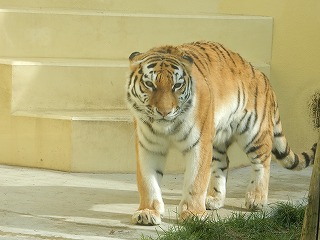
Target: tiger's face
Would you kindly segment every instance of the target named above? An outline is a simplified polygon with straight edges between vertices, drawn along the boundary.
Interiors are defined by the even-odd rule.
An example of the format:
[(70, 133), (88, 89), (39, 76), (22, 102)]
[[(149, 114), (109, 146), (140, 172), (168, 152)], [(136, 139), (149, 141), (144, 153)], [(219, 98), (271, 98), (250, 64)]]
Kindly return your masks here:
[(168, 53), (156, 52), (143, 54), (135, 52), (129, 56), (131, 72), (127, 87), (127, 99), (129, 106), (139, 118), (146, 119), (146, 116), (149, 121), (165, 122), (172, 121), (185, 112), (192, 106), (192, 99), (194, 90), (191, 72), (192, 59), (187, 56), (178, 56)]

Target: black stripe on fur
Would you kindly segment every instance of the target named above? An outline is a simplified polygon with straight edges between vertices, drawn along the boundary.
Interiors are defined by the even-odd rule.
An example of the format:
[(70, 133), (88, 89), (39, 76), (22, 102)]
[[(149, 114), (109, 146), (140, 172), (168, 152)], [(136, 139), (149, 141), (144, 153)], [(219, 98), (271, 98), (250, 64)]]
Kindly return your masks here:
[(290, 152), (290, 150), (288, 146), (288, 143), (284, 152), (277, 151), (279, 150), (277, 149), (273, 149), (272, 152), (276, 158), (278, 160), (282, 160), (288, 156)]

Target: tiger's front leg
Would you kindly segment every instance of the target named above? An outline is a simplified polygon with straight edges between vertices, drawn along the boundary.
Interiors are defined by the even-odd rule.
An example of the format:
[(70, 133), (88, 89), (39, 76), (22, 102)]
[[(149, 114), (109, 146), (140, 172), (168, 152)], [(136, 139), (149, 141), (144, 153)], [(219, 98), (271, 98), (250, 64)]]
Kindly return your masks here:
[(140, 141), (137, 141), (137, 148), (138, 152), (137, 161), (137, 181), (138, 189), (140, 197), (140, 205), (137, 211), (133, 214), (132, 219), (133, 224), (148, 225), (159, 225), (161, 222), (161, 217), (164, 213), (164, 205), (161, 194), (160, 185), (163, 176), (163, 172), (166, 158), (166, 153), (152, 151), (148, 150), (142, 145)]
[(210, 177), (210, 168), (211, 158), (212, 152), (211, 143), (207, 143), (200, 138), (198, 144), (187, 150), (183, 152), (185, 156), (186, 162), (186, 168), (184, 178), (183, 194), (182, 199), (179, 205), (178, 212), (180, 216), (180, 220), (184, 220), (190, 217), (194, 216), (203, 217), (206, 212), (205, 202), (207, 193), (207, 188), (209, 183)]

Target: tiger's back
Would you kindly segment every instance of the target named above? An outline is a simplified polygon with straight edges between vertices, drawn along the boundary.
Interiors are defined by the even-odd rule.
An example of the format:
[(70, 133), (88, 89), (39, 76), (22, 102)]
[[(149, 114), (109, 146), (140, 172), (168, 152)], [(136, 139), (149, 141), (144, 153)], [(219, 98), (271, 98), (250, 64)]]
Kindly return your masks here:
[(255, 68), (238, 54), (228, 50), (219, 43), (209, 42), (194, 42), (196, 43), (182, 45), (182, 49), (194, 59), (194, 71), (198, 71), (201, 76), (197, 79), (205, 80), (212, 94), (214, 112), (215, 142), (229, 145), (231, 141), (237, 141), (247, 154), (256, 153), (260, 149), (261, 154), (267, 150), (265, 145), (269, 143), (273, 153), (283, 166), (290, 169), (300, 170), (308, 166), (312, 163), (315, 147), (312, 148), (312, 152), (296, 155), (291, 152), (282, 130), (278, 105), (275, 94), (265, 74)]
[[(214, 114), (215, 140), (219, 142), (226, 142), (236, 135), (241, 135), (245, 133), (255, 125), (260, 119), (265, 125), (260, 127), (265, 127), (272, 131), (273, 125), (272, 120), (275, 116), (277, 107), (275, 97), (267, 78), (263, 73), (255, 69), (250, 63), (246, 61), (238, 54), (224, 48), (221, 44), (210, 42), (195, 42), (197, 43), (183, 45), (182, 48), (186, 53), (191, 55), (194, 60), (194, 66), (193, 73), (198, 72), (198, 77), (196, 81), (205, 81), (204, 88), (208, 88), (213, 102), (212, 106)], [(203, 90), (199, 89), (197, 95), (201, 95)]]
[(226, 190), (226, 175), (229, 163), (227, 155), (227, 150), (231, 143), (236, 141), (248, 156), (251, 162), (253, 171), (246, 195), (246, 206), (251, 209), (262, 208), (267, 202), (270, 161), (272, 152), (283, 166), (289, 169), (302, 169), (313, 163), (315, 151), (315, 146), (308, 152), (297, 154), (292, 152), (283, 134), (276, 97), (266, 76), (255, 68), (238, 54), (227, 49), (219, 43), (209, 42), (196, 42), (177, 46), (166, 46), (154, 48), (143, 54), (135, 52), (130, 56), (131, 66), (131, 74), (129, 79), (127, 96), (128, 104), (135, 116), (137, 135), (137, 177), (140, 196), (140, 207), (133, 217), (134, 222), (144, 224), (149, 222), (148, 217), (156, 219), (153, 223), (158, 224), (163, 205), (159, 185), (163, 174), (164, 160), (171, 143), (177, 146), (186, 158), (186, 168), (183, 194), (179, 209), (182, 218), (192, 214), (202, 214), (206, 209), (216, 209), (223, 206)]

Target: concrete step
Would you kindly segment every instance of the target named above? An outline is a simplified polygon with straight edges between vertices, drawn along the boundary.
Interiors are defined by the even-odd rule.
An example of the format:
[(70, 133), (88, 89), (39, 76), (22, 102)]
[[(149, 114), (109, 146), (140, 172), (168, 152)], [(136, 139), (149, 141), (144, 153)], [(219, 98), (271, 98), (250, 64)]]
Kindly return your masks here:
[[(135, 172), (134, 130), (131, 116), (125, 108), (124, 98), (126, 77), (128, 70), (128, 57), (132, 51), (145, 51), (152, 47), (164, 44), (177, 44), (199, 40), (210, 40), (220, 42), (239, 53), (268, 75), (270, 74), (270, 66), (272, 39), (272, 17), (221, 15), (214, 14), (214, 4), (210, 1), (204, 1), (199, 4), (189, 4), (192, 0), (174, 0), (175, 4), (180, 4), (182, 8), (172, 8), (170, 4), (164, 4), (154, 0), (137, 3), (129, 0), (120, 1), (114, 0), (100, 1), (72, 0), (68, 1), (50, 0), (36, 1), (32, 0), (20, 1), (16, 0), (8, 1), (0, 0), (1, 33), (0, 38), (0, 117), (1, 123), (0, 130), (0, 163), (78, 172)], [(183, 157), (173, 149), (170, 153), (167, 169), (168, 172), (181, 172), (184, 168)], [(246, 158), (235, 146), (231, 151), (232, 166), (247, 164)]]
[[(62, 119), (65, 113), (67, 118), (74, 112), (82, 112), (82, 116), (92, 117), (92, 112), (100, 112), (103, 117), (103, 111), (113, 109), (126, 109), (125, 98), (125, 84), (128, 73), (128, 60), (118, 61), (96, 60), (64, 59), (2, 59), (0, 62), (12, 65), (12, 99), (11, 108), (14, 115), (27, 116), (31, 115), (41, 117), (48, 114), (50, 112), (53, 118)], [(255, 67), (259, 69), (269, 76), (270, 74), (270, 65), (264, 64), (254, 63)]]
[(163, 44), (178, 44), (198, 40), (211, 40), (223, 43), (230, 48), (238, 52), (251, 61), (258, 61), (269, 64), (271, 58), (272, 36), (272, 18), (269, 17), (203, 14), (199, 15), (193, 14), (151, 13), (104, 11), (62, 8), (58, 9), (40, 8), (9, 8), (1, 7), (0, 12), (1, 23), (0, 30), (3, 34), (0, 35), (0, 56), (5, 57), (40, 58), (74, 58), (97, 59), (126, 59), (132, 51), (145, 51), (152, 47)]
[[(134, 129), (131, 116), (127, 110), (91, 111), (46, 111), (34, 112), (30, 111), (22, 112), (16, 112), (12, 116), (11, 111), (12, 77), (14, 75), (13, 66), (8, 64), (0, 64), (0, 142), (1, 149), (0, 154), (0, 163), (5, 164), (52, 169), (59, 170), (77, 172), (135, 172), (135, 144)], [(167, 167), (167, 172), (182, 172), (185, 167), (183, 157), (173, 149), (169, 156)], [(246, 159), (239, 157), (237, 149), (234, 155), (236, 160), (232, 166), (238, 166), (247, 163)]]
[(12, 112), (23, 111), (36, 112), (45, 111), (72, 111), (116, 109), (124, 109), (126, 106), (124, 101), (126, 76), (128, 71), (128, 61), (117, 61), (66, 59), (31, 59), (27, 60), (12, 60), (8, 62), (13, 65), (13, 73), (12, 84), (13, 88), (12, 97)]
[[(196, 3), (192, 0), (168, 0), (164, 1), (152, 0), (144, 1), (146, 0), (138, 0), (134, 1), (130, 0), (91, 0), (90, 1), (84, 0), (70, 0), (66, 1), (56, 0), (43, 0), (39, 1), (31, 0), (0, 0), (0, 8), (33, 9), (60, 10), (64, 10), (105, 11), (132, 12), (155, 13), (174, 13), (172, 14), (183, 13), (197, 14), (213, 13), (216, 11), (215, 2), (208, 0), (204, 0)], [(173, 7), (173, 5), (177, 6), (179, 7)]]
[[(65, 149), (68, 153), (63, 155), (68, 156), (64, 161), (67, 169), (57, 169), (75, 172), (135, 172), (135, 136), (133, 123), (133, 119), (128, 110), (109, 110), (107, 111), (67, 111), (63, 112), (59, 111), (35, 112), (17, 112), (13, 115), (19, 117), (23, 116), (35, 119), (48, 119), (48, 121), (55, 120), (56, 128), (61, 129), (60, 125), (64, 126), (67, 122), (71, 127), (63, 132), (63, 137), (70, 140), (70, 147)], [(185, 163), (182, 154), (175, 149), (171, 149), (168, 156), (166, 171), (173, 173), (184, 171)], [(230, 167), (237, 167), (248, 164), (246, 156), (237, 145), (232, 145), (228, 152), (229, 157), (231, 161)], [(32, 167), (42, 167), (47, 158), (41, 157), (42, 160), (37, 164), (33, 163)], [(48, 151), (52, 150), (52, 147), (47, 147)], [(41, 129), (35, 129), (36, 133)], [(59, 142), (54, 144), (59, 145)]]

